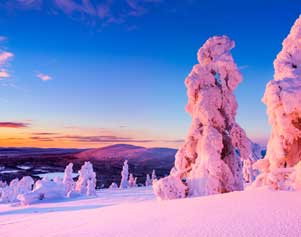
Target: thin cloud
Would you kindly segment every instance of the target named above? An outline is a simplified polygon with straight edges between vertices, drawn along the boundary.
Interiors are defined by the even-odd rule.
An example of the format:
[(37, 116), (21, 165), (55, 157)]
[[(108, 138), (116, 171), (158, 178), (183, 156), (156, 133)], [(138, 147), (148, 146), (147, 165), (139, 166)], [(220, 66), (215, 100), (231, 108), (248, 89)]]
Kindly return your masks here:
[(52, 77), (49, 75), (43, 73), (39, 73), (35, 76), (38, 78), (42, 80), (43, 81), (47, 81), (52, 80)]
[(32, 140), (46, 142), (50, 142), (55, 141), (51, 138), (37, 136), (33, 136), (29, 138)]
[(72, 135), (59, 135), (58, 137), (57, 133), (52, 133), (43, 132), (39, 133), (32, 133), (33, 136), (30, 137), (30, 139), (38, 141), (56, 141), (60, 140), (65, 141), (83, 143), (152, 143), (156, 142), (171, 143), (183, 143), (184, 140), (180, 139), (172, 140), (167, 140), (145, 139), (139, 139), (131, 137), (125, 137), (110, 135), (98, 135), (94, 136)]
[(54, 135), (58, 135), (58, 133), (44, 132), (35, 132), (33, 133), (32, 134), (32, 135), (37, 136), (45, 136)]
[(9, 78), (11, 76), (10, 73), (3, 69), (2, 70), (1, 72), (0, 70), (0, 80), (4, 78)]
[(18, 122), (0, 122), (0, 128), (25, 128), (29, 127), (29, 124), (28, 123)]
[(13, 53), (5, 51), (3, 51), (1, 52), (0, 50), (0, 66), (2, 66), (8, 63), (8, 62), (14, 55)]
[[(2, 80), (11, 77), (11, 76), (8, 70), (7, 69), (9, 66), (9, 62), (14, 56), (14, 54), (10, 52), (3, 50), (0, 47), (0, 80)], [(0, 43), (7, 40), (8, 39), (4, 36), (0, 36)]]
[(48, 2), (40, 0), (17, 0), (13, 1), (9, 0), (5, 0), (4, 3), (0, 4), (8, 9), (17, 9), (28, 10), (32, 9), (39, 10), (44, 10), (48, 12), (52, 12), (56, 14), (60, 12), (65, 14), (77, 20), (83, 20), (87, 21), (93, 25), (97, 22), (101, 22), (102, 26), (113, 23), (118, 24), (124, 23), (129, 17), (138, 17), (146, 14), (155, 5), (159, 4), (163, 2), (163, 0), (117, 0), (119, 1), (111, 0), (98, 1), (96, 0), (51, 0)]

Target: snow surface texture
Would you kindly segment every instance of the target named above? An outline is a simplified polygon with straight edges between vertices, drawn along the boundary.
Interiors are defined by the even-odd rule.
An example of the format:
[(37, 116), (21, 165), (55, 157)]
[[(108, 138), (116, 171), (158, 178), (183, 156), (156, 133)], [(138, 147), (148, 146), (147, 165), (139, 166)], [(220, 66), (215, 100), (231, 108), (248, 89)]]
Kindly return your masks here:
[(264, 159), (255, 163), (255, 167), (262, 172), (255, 181), (254, 186), (268, 185), (275, 189), (294, 189), (300, 186), (295, 184), (300, 177), (300, 168), (301, 154), (301, 15), (295, 23), (286, 39), (283, 42), (283, 47), (274, 62), (275, 73), (274, 80), (270, 81), (267, 85), (263, 100), (267, 107), (267, 112), (269, 117), (269, 121), (272, 126), (272, 133), (267, 146), (267, 153)]
[[(244, 131), (235, 121), (237, 106), (236, 99), (234, 95), (234, 91), (238, 84), (242, 81), (242, 77), (229, 51), (235, 46), (235, 42), (231, 40), (226, 36), (216, 36), (208, 39), (198, 52), (198, 58), (199, 64), (195, 65), (185, 82), (187, 88), (188, 102), (186, 109), (188, 113), (192, 116), (192, 123), (188, 135), (184, 144), (179, 150), (176, 155), (175, 166), (171, 172), (172, 178), (168, 177), (155, 183), (154, 189), (159, 198), (164, 199), (168, 196), (173, 196), (170, 192), (177, 192), (174, 197), (193, 196), (198, 196), (229, 192), (243, 189), (242, 164), (242, 160), (251, 160), (251, 145)], [(177, 188), (175, 185), (183, 180), (188, 189), (183, 189), (182, 184)], [(163, 188), (172, 188), (172, 190), (160, 190)], [(170, 186), (167, 180), (171, 181)], [(250, 170), (246, 168), (246, 173)]]
[(0, 237), (9, 237), (27, 236), (34, 237), (73, 237), (77, 236), (110, 237), (192, 237), (208, 236), (210, 237), (239, 236), (249, 237), (260, 236), (264, 237), (301, 236), (301, 220), (300, 211), (301, 207), (300, 192), (272, 191), (265, 189), (258, 189), (249, 191), (235, 192), (207, 197), (202, 197), (176, 200), (165, 202), (156, 201), (152, 191), (151, 187), (127, 189), (105, 190), (97, 192), (97, 198), (84, 198), (70, 199), (49, 203), (44, 202), (30, 206), (22, 206), (12, 207), (7, 204), (0, 204)]

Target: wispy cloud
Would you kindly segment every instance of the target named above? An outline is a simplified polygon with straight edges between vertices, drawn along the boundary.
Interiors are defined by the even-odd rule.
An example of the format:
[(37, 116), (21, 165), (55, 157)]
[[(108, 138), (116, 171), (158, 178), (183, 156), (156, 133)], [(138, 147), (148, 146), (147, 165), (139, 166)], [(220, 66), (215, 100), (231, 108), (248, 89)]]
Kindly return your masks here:
[(132, 17), (138, 17), (148, 13), (151, 8), (155, 5), (162, 3), (165, 0), (105, 0), (101, 1), (95, 0), (51, 0), (47, 1), (39, 0), (6, 0), (1, 4), (10, 9), (18, 9), (27, 10), (31, 9), (40, 10), (45, 10), (48, 12), (54, 12), (56, 13), (61, 12), (75, 19), (86, 20), (94, 22), (100, 22), (105, 25), (113, 23), (118, 24), (126, 22), (127, 18)]
[(14, 56), (13, 53), (5, 51), (0, 51), (0, 66), (2, 66), (6, 64), (7, 64), (8, 61)]
[(85, 143), (89, 144), (93, 143), (97, 143), (101, 144), (106, 143), (129, 143), (133, 144), (138, 143), (161, 143), (183, 143), (182, 139), (169, 140), (151, 139), (139, 139), (132, 137), (126, 137), (111, 135), (95, 135), (91, 136), (87, 135), (67, 135), (63, 134), (59, 135), (58, 133), (42, 132), (38, 132), (40, 133), (32, 133), (33, 136), (29, 137), (29, 139), (37, 141), (46, 142), (56, 141), (73, 142), (85, 144)]
[(52, 77), (46, 74), (42, 73), (39, 73), (35, 76), (38, 78), (42, 80), (43, 81), (53, 80), (52, 79)]
[[(0, 80), (2, 80), (11, 76), (7, 68), (9, 67), (9, 62), (14, 56), (14, 54), (10, 52), (3, 50), (0, 47)], [(2, 36), (0, 36), (0, 42), (6, 41), (7, 39), (6, 37)]]
[(37, 136), (45, 136), (54, 135), (58, 135), (58, 133), (48, 132), (35, 132), (33, 133), (32, 134), (32, 135)]
[(18, 122), (0, 122), (0, 128), (25, 128), (29, 126), (29, 124), (28, 123)]
[(3, 69), (2, 68), (2, 72), (0, 69), (0, 79), (3, 78), (9, 78), (10, 77), (10, 73)]

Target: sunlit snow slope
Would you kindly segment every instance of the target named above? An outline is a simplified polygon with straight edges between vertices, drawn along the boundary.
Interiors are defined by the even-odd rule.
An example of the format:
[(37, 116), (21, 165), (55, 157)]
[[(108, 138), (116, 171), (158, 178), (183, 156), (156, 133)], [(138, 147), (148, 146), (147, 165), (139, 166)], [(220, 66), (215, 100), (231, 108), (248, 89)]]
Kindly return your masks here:
[(136, 188), (125, 190), (108, 190), (100, 191), (97, 198), (60, 201), (49, 203), (42, 203), (24, 207), (12, 207), (8, 205), (0, 204), (0, 237), (37, 236), (70, 236), (75, 237), (79, 236), (126, 237), (141, 237), (146, 236), (155, 237), (166, 236), (170, 237), (223, 236), (301, 236), (301, 205), (300, 192), (271, 191), (263, 189), (196, 198), (168, 201), (155, 201), (151, 188)]

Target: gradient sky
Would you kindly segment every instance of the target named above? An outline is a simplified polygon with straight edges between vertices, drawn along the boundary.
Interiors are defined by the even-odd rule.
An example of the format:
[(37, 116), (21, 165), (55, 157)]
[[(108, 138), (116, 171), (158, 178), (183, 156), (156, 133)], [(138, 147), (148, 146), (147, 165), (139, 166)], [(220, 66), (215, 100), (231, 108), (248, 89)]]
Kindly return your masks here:
[(0, 146), (80, 147), (98, 147), (118, 143), (130, 143), (145, 146), (179, 147), (188, 130), (190, 118), (184, 109), (187, 100), (184, 80), (197, 60), (196, 53), (209, 36), (225, 34), (237, 42), (233, 53), (234, 59), (240, 67), (244, 78), (236, 92), (239, 107), (237, 119), (252, 140), (264, 143), (269, 135), (270, 130), (266, 116), (265, 107), (261, 102), (266, 83), (273, 78), (273, 60), (281, 48), (281, 43), (288, 33), (293, 23), (301, 12), (301, 2), (293, 0), (280, 1), (274, 0), (230, 1), (204, 0), (106, 0), (102, 1), (86, 0), (1, 0), (0, 5), (0, 100), (1, 111), (0, 128)]

